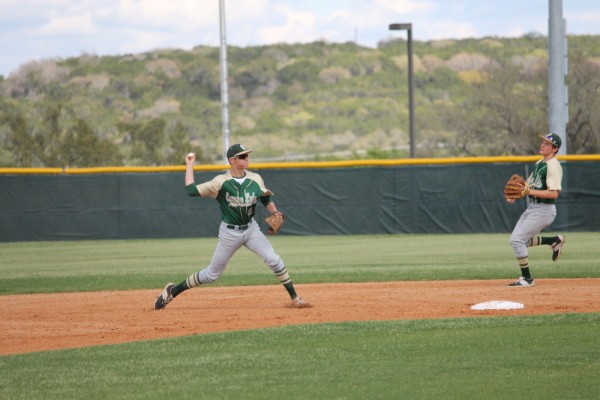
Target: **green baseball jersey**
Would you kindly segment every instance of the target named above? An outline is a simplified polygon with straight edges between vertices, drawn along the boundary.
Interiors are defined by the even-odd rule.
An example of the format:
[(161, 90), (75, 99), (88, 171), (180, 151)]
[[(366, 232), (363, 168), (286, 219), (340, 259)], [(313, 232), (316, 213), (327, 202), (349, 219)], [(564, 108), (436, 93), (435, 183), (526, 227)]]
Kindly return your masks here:
[[(533, 172), (531, 174), (528, 179), (528, 183), (532, 189), (541, 190), (562, 190), (561, 184), (562, 178), (562, 167), (556, 158), (553, 158), (546, 162), (543, 159), (538, 161), (534, 166)], [(552, 204), (557, 201), (554, 199), (540, 199), (542, 202)]]
[(245, 179), (240, 183), (232, 176), (230, 172), (220, 175), (207, 182), (196, 185), (188, 185), (188, 193), (192, 196), (210, 197), (216, 199), (220, 206), (222, 221), (235, 225), (246, 225), (251, 221), (255, 213), (256, 205), (259, 199), (265, 207), (271, 202), (270, 196), (274, 194), (265, 187), (264, 183), (260, 175), (246, 170)]

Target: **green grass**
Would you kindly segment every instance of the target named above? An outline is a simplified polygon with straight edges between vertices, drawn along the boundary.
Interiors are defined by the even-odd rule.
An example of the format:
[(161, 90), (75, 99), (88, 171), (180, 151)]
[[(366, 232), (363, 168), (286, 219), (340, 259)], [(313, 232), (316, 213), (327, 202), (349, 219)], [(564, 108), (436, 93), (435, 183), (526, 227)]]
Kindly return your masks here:
[[(515, 278), (519, 271), (506, 235), (502, 234), (478, 235), (384, 235), (362, 236), (280, 236), (271, 238), (276, 250), (283, 258), (294, 280), (299, 283), (361, 282), (372, 281), (484, 279)], [(179, 281), (209, 264), (217, 238), (194, 239), (54, 242), (0, 243), (0, 294), (140, 289), (161, 288), (167, 281)], [(598, 265), (600, 233), (569, 233), (562, 259), (557, 263), (551, 262), (548, 245), (530, 249), (530, 265), (535, 276), (539, 278), (563, 277), (567, 278), (600, 277)], [(238, 285), (279, 284), (260, 258), (242, 248), (234, 257), (222, 277), (215, 285), (225, 286)]]
[(144, 399), (165, 398), (188, 399), (441, 399), (596, 399), (600, 390), (600, 349), (598, 345), (600, 314), (533, 316), (411, 321), (399, 321), (310, 325), (202, 335), (125, 344), (0, 357), (0, 386), (3, 399), (57, 399), (74, 398), (97, 399)]
[[(600, 387), (600, 313), (534, 316), (320, 324), (198, 335), (117, 345), (0, 356), (0, 399), (147, 399), (164, 398), (187, 399), (397, 399), (597, 399)], [(297, 283), (416, 280), (514, 278), (518, 272), (507, 235), (383, 235), (365, 236), (275, 237), (271, 239)], [(0, 294), (140, 289), (162, 287), (166, 281), (182, 279), (208, 264), (217, 239), (209, 239), (7, 243), (0, 244)], [(530, 249), (530, 261), (535, 277), (600, 277), (598, 244), (600, 233), (568, 233), (563, 257), (557, 264), (550, 261), (550, 250), (544, 246)], [(259, 258), (244, 250), (238, 253), (216, 285), (278, 284)]]

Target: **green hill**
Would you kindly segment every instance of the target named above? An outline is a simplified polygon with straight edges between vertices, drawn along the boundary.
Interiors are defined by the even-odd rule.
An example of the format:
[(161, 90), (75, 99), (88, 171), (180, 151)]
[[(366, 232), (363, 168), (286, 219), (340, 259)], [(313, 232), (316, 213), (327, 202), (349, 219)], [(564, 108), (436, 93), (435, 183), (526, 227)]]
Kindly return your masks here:
[[(103, 57), (87, 54), (74, 58), (45, 60), (23, 65), (9, 77), (0, 77), (0, 167), (46, 167), (120, 165), (158, 165), (181, 164), (185, 153), (196, 150), (202, 163), (222, 163), (222, 141), (219, 48), (199, 46), (190, 51), (161, 49), (146, 53)], [(230, 143), (241, 142), (256, 150), (254, 160), (312, 160), (358, 158), (400, 158), (408, 155), (408, 98), (406, 42), (400, 39), (380, 43), (376, 49), (357, 46), (353, 43), (336, 44), (323, 42), (228, 48)], [(415, 82), (415, 131), (418, 157), (524, 154), (537, 152), (537, 134), (547, 132), (547, 39), (533, 33), (519, 38), (497, 38), (413, 42)], [(592, 111), (600, 108), (600, 36), (569, 36), (569, 153), (600, 153), (600, 116)]]

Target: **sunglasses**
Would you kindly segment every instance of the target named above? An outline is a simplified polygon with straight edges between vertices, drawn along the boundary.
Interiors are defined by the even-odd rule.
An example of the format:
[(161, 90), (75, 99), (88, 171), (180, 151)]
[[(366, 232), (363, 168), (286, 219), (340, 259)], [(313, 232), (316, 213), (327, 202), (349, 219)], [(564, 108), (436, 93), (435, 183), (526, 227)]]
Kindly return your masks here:
[(248, 154), (244, 154), (242, 155), (236, 156), (235, 158), (242, 160), (244, 160), (248, 158)]

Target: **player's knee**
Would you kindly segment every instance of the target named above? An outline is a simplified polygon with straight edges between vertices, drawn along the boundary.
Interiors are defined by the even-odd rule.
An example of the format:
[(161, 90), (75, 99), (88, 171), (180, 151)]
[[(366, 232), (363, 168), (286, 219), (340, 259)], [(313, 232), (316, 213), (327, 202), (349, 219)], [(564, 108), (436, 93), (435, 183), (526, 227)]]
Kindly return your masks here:
[(205, 270), (200, 272), (199, 276), (200, 280), (201, 283), (205, 284), (209, 284), (214, 282), (219, 279), (219, 278), (221, 274), (216, 273), (209, 270)]
[(270, 267), (269, 268), (275, 272), (284, 269), (284, 264), (280, 256), (276, 255), (270, 258), (266, 259), (265, 260), (266, 264)]
[(522, 257), (527, 255), (527, 240), (517, 235), (512, 235), (510, 239), (510, 244), (514, 252), (517, 257)]
[(510, 237), (509, 241), (510, 245), (514, 247), (517, 246), (522, 245), (526, 243), (527, 242), (518, 235), (512, 234)]

